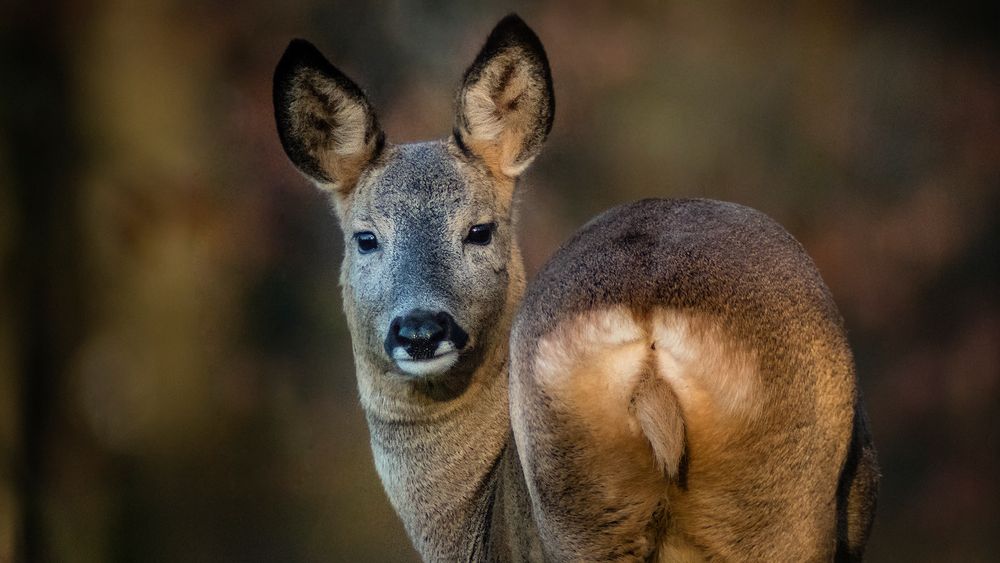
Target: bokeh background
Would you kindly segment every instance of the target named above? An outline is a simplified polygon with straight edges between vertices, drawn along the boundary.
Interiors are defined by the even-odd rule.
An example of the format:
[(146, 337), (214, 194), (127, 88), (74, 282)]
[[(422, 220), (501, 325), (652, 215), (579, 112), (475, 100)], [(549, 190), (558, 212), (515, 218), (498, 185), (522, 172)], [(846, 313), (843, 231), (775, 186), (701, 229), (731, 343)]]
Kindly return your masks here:
[(871, 561), (994, 561), (1000, 559), (1000, 267), (1000, 65), (996, 2), (788, 2), (775, 6), (738, 2), (437, 2), (108, 0), (52, 0), (0, 6), (0, 561), (110, 562), (293, 561), (408, 561), (416, 558), (373, 473), (337, 283), (342, 238), (326, 202), (287, 162), (276, 139), (271, 106), (272, 69), (291, 36), (308, 37), (370, 93), (392, 142), (442, 137), (451, 130), (453, 90), (495, 21), (515, 9), (536, 29), (548, 51), (555, 79), (557, 116), (547, 148), (522, 183), (520, 233), (530, 274), (585, 220), (611, 205), (642, 197), (701, 196), (735, 201), (761, 209), (783, 223), (814, 256), (846, 319), (885, 475), (870, 552)]

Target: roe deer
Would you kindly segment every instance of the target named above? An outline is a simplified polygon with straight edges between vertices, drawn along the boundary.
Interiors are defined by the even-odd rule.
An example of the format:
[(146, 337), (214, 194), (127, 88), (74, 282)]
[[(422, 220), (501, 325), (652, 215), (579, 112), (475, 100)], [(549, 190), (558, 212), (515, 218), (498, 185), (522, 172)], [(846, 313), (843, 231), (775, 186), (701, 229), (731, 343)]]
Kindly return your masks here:
[(501, 20), (464, 76), (457, 98), (454, 134), (442, 141), (389, 145), (365, 94), (306, 41), (293, 40), (274, 72), (274, 102), (280, 142), (296, 167), (331, 196), (346, 241), (341, 280), (359, 386), (378, 474), (416, 549), (428, 561), (754, 560), (758, 561), (855, 560), (862, 556), (874, 510), (878, 470), (839, 313), (817, 270), (800, 245), (774, 221), (745, 206), (706, 200), (646, 200), (612, 209), (590, 222), (560, 249), (527, 289), (514, 227), (513, 200), (518, 178), (539, 152), (553, 121), (554, 101), (548, 61), (538, 37), (515, 15)]

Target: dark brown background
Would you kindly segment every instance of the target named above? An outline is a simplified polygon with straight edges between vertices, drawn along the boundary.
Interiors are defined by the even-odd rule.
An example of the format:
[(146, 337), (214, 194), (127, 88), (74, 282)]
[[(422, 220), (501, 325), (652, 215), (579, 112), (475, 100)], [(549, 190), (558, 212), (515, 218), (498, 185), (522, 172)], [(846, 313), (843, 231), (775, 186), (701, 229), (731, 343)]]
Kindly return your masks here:
[(766, 11), (736, 2), (455, 3), (447, 8), (399, 2), (240, 2), (66, 0), (0, 5), (0, 492), (0, 561), (383, 561), (415, 558), (373, 472), (337, 284), (342, 239), (324, 200), (285, 160), (274, 129), (270, 97), (272, 68), (291, 36), (308, 37), (370, 93), (391, 141), (441, 137), (450, 130), (452, 97), (460, 76), (497, 18), (516, 8), (541, 36), (553, 65), (557, 118), (548, 146), (521, 186), (521, 238), (530, 273), (580, 224), (608, 206), (646, 196), (703, 196), (756, 206), (782, 222), (812, 253), (846, 317), (885, 475), (870, 555), (873, 561), (985, 561), (1000, 558), (1000, 426), (1000, 302), (998, 292), (1000, 185), (1000, 79), (995, 8), (957, 1), (915, 9), (907, 2), (793, 2)]

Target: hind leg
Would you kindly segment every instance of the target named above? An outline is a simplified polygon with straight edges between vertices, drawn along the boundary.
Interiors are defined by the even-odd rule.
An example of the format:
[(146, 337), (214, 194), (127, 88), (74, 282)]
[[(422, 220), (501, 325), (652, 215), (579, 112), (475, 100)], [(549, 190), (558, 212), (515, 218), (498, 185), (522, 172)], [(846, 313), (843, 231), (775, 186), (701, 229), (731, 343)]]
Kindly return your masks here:
[(839, 531), (837, 561), (858, 561), (862, 560), (874, 518), (880, 474), (876, 453), (873, 445), (866, 415), (859, 399), (855, 412), (855, 424), (851, 447), (844, 470), (843, 480), (837, 495), (841, 513), (837, 516), (840, 522)]

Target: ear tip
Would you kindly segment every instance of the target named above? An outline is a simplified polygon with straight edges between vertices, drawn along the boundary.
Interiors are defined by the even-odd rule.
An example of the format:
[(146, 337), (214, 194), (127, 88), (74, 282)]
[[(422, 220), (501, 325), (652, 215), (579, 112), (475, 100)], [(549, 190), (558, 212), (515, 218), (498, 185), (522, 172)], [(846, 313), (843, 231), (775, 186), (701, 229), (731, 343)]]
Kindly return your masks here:
[(289, 41), (284, 53), (285, 56), (298, 56), (307, 55), (315, 53), (318, 53), (318, 49), (312, 43), (305, 39), (299, 38), (294, 38)]
[(291, 39), (286, 50), (307, 48), (305, 49), (315, 49), (315, 46), (309, 41), (305, 39), (296, 37)]
[(495, 27), (499, 28), (504, 27), (528, 27), (526, 23), (516, 12), (511, 12), (502, 18)]
[(487, 41), (487, 44), (509, 44), (513, 43), (525, 45), (537, 50), (541, 50), (541, 42), (537, 35), (517, 13), (512, 12), (504, 17), (496, 24)]
[(289, 43), (281, 57), (276, 69), (276, 76), (283, 75), (292, 70), (302, 66), (306, 66), (316, 68), (324, 68), (330, 64), (316, 47), (310, 42), (304, 39), (298, 38), (294, 38)]
[(273, 80), (276, 94), (279, 90), (284, 90), (296, 73), (302, 69), (311, 69), (334, 81), (357, 100), (366, 100), (363, 91), (355, 83), (329, 61), (315, 45), (305, 39), (295, 38), (290, 41), (275, 69)]

